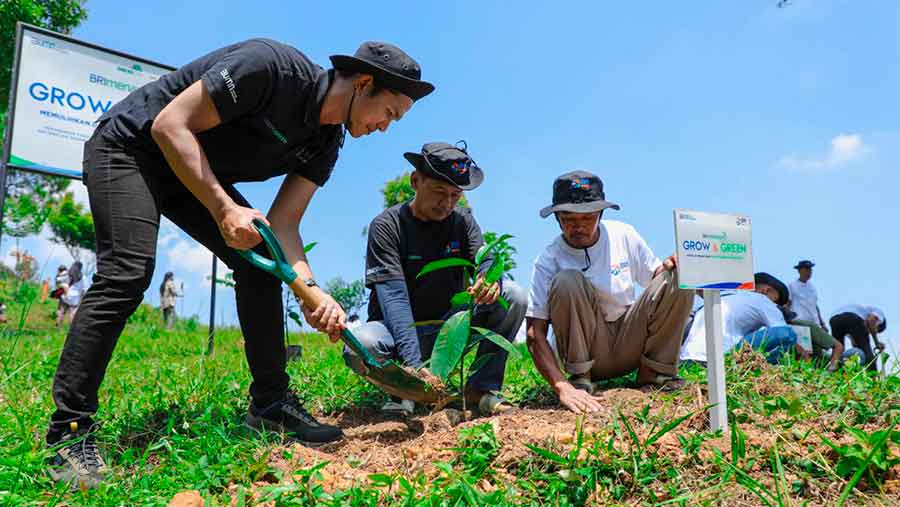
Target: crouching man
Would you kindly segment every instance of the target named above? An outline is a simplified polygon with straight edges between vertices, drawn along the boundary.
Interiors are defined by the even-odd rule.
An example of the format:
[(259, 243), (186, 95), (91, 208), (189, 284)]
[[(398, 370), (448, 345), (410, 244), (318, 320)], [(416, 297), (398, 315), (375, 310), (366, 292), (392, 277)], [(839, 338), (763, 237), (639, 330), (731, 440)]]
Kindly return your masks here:
[[(527, 343), (537, 368), (558, 394), (561, 404), (578, 413), (597, 411), (601, 407), (593, 394), (593, 381), (622, 376), (637, 369), (638, 383), (668, 389), (679, 389), (684, 383), (676, 374), (683, 329), (692, 305), (693, 291), (678, 289), (675, 258), (671, 256), (662, 263), (632, 226), (618, 221), (600, 220), (605, 208), (619, 209), (618, 205), (605, 200), (602, 181), (594, 174), (577, 171), (559, 176), (554, 182), (552, 205), (540, 211), (541, 218), (554, 214), (562, 232), (538, 257), (534, 265), (527, 317)], [(562, 364), (562, 371), (547, 339), (548, 326), (552, 323), (556, 339), (556, 352)], [(640, 298), (635, 298), (635, 284), (646, 288)]]
[[(437, 270), (419, 278), (418, 274), (425, 265), (435, 260), (456, 257), (472, 261), (483, 242), (482, 233), (469, 208), (456, 207), (463, 192), (476, 189), (483, 182), (483, 172), (467, 153), (464, 144), (428, 143), (417, 153), (405, 153), (405, 158), (416, 168), (409, 178), (416, 195), (411, 201), (386, 209), (369, 224), (366, 263), (366, 284), (370, 291), (368, 322), (353, 331), (359, 341), (379, 360), (394, 359), (407, 366), (418, 368), (430, 357), (440, 325), (414, 327), (414, 322), (445, 319), (452, 314), (451, 297), (466, 288), (474, 295), (476, 305), (471, 325), (487, 328), (512, 341), (522, 323), (527, 305), (527, 294), (510, 280), (485, 285), (483, 275), (492, 260), (485, 258), (473, 287), (465, 287), (466, 278), (462, 267)], [(496, 394), (502, 387), (507, 353), (492, 342), (485, 340), (479, 344), (477, 355), (493, 354), (486, 364), (470, 377), (466, 390), (467, 402), (484, 414), (492, 414), (512, 407)], [(382, 407), (385, 412), (412, 413), (414, 406), (410, 400), (393, 400)], [(361, 359), (345, 346), (344, 355), (346, 364), (359, 374), (365, 372)], [(508, 311), (497, 301), (501, 294), (509, 304)]]
[[(799, 356), (804, 357), (808, 356), (802, 347), (797, 344), (797, 334), (786, 322), (780, 307), (788, 302), (788, 287), (775, 277), (767, 273), (759, 272), (754, 275), (755, 285), (754, 291), (741, 291), (723, 294), (721, 301), (722, 313), (723, 351), (727, 353), (745, 343), (765, 354), (769, 363), (777, 364), (785, 353), (795, 352)], [(680, 360), (697, 362), (705, 366), (707, 362), (705, 324), (705, 312), (701, 306), (687, 327)]]

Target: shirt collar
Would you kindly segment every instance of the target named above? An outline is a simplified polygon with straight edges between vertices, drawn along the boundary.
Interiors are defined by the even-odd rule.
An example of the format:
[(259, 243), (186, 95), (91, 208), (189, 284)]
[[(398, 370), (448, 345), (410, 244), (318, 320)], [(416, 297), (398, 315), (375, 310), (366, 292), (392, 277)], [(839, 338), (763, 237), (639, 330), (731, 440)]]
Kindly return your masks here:
[(333, 81), (333, 69), (326, 71), (320, 71), (315, 81), (312, 91), (308, 96), (305, 109), (306, 111), (305, 120), (307, 125), (317, 130), (321, 127), (320, 120), (320, 115), (322, 106), (328, 91)]

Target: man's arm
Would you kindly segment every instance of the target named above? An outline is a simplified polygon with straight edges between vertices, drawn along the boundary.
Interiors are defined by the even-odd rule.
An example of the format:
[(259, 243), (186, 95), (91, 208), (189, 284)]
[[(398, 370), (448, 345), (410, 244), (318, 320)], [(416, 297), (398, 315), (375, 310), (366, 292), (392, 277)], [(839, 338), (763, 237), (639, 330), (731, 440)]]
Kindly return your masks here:
[(820, 309), (818, 305), (816, 305), (817, 314), (819, 321), (821, 327), (827, 331), (828, 329), (826, 324), (821, 314), (821, 313)]
[(151, 134), (176, 176), (209, 211), (215, 220), (227, 245), (233, 248), (248, 249), (259, 243), (261, 238), (252, 225), (253, 218), (266, 219), (260, 211), (240, 206), (228, 195), (214, 174), (196, 134), (215, 127), (222, 122), (211, 97), (204, 87), (201, 81), (197, 81), (174, 98), (156, 117), (151, 127)]
[(405, 281), (400, 279), (395, 279), (377, 283), (372, 290), (376, 291), (378, 302), (384, 319), (384, 323), (394, 339), (398, 356), (405, 365), (418, 368), (422, 365), (421, 353), (417, 331), (414, 325), (414, 318)]
[[(281, 242), (286, 258), (301, 279), (313, 278), (313, 273), (304, 252), (303, 244), (299, 231), (299, 226), (311, 199), (318, 187), (310, 181), (300, 176), (292, 174), (287, 176), (282, 184), (267, 217), (272, 229)], [(337, 302), (319, 286), (311, 288), (320, 294), (321, 301), (317, 308), (308, 308), (305, 304), (303, 310), (308, 322), (317, 329), (328, 334), (334, 342), (338, 339), (341, 332), (346, 326), (346, 314)]]
[(592, 413), (601, 409), (599, 399), (582, 390), (576, 388), (569, 383), (564, 374), (560, 369), (557, 363), (556, 357), (547, 340), (547, 335), (549, 324), (547, 320), (529, 317), (526, 319), (527, 331), (527, 346), (537, 369), (554, 390), (564, 406), (576, 413)]
[(879, 340), (877, 334), (878, 336), (879, 317), (875, 313), (869, 314), (866, 320), (867, 327), (870, 334), (878, 349), (883, 351), (887, 346)]

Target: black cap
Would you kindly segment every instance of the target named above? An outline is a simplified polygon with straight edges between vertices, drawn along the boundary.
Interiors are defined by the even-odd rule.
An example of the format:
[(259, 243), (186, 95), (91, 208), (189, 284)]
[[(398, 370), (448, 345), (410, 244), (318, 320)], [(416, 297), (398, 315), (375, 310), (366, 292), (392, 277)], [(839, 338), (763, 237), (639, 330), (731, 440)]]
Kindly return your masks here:
[(434, 142), (425, 144), (419, 153), (409, 152), (404, 153), (404, 157), (419, 171), (433, 178), (444, 180), (465, 191), (472, 190), (480, 186), (484, 178), (483, 172), (468, 154), (465, 141), (459, 141), (454, 145), (442, 142)]
[(583, 171), (573, 171), (560, 176), (554, 181), (552, 202), (550, 206), (541, 209), (540, 215), (543, 219), (555, 212), (563, 212), (586, 213), (596, 212), (608, 208), (619, 210), (619, 205), (605, 200), (605, 195), (603, 189), (603, 184), (599, 177), (591, 173)]
[(811, 268), (815, 266), (815, 265), (812, 261), (808, 260), (800, 260), (794, 267), (794, 269), (807, 268)]
[(775, 277), (768, 273), (763, 272), (759, 272), (754, 275), (754, 280), (756, 284), (764, 284), (775, 288), (779, 295), (778, 301), (775, 303), (780, 306), (787, 304), (790, 297), (788, 288), (785, 284)]
[(372, 75), (378, 83), (389, 89), (397, 91), (409, 97), (414, 101), (418, 100), (432, 92), (435, 88), (431, 83), (421, 80), (421, 68), (415, 60), (399, 48), (388, 43), (376, 41), (367, 41), (360, 45), (354, 56), (340, 55), (331, 55), (330, 59), (334, 67), (339, 70), (368, 74)]

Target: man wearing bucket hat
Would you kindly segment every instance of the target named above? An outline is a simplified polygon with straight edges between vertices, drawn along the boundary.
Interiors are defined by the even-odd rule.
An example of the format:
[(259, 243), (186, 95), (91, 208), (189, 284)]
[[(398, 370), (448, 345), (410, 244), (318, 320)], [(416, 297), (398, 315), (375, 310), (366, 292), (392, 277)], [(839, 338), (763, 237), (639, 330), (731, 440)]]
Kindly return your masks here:
[[(755, 289), (751, 291), (740, 291), (724, 294), (722, 298), (722, 311), (723, 349), (726, 353), (746, 342), (752, 347), (761, 350), (767, 357), (768, 362), (776, 364), (785, 352), (796, 352), (803, 355), (803, 349), (797, 346), (797, 333), (786, 323), (780, 307), (788, 302), (788, 288), (782, 281), (767, 273), (761, 272), (754, 275)], [(685, 338), (680, 357), (681, 361), (694, 361), (705, 365), (707, 358), (706, 353), (705, 312), (700, 308), (685, 330)]]
[(791, 282), (789, 287), (790, 293), (790, 302), (789, 306), (790, 310), (796, 313), (796, 320), (813, 323), (827, 331), (827, 326), (821, 314), (818, 304), (818, 295), (815, 287), (810, 280), (812, 276), (812, 269), (816, 264), (809, 260), (801, 260), (794, 267), (798, 272), (798, 279)]
[[(56, 409), (51, 418), (46, 442), (55, 452), (49, 471), (54, 479), (94, 488), (107, 472), (93, 437), (99, 388), (124, 323), (139, 305), (153, 275), (161, 214), (221, 258), (234, 272), (237, 307), (252, 381), (250, 392), (252, 400), (246, 421), (251, 427), (276, 429), (313, 446), (342, 438), (338, 427), (317, 423), (290, 389), (286, 370), (280, 281), (252, 267), (235, 250), (255, 248), (264, 254), (253, 220), (260, 219), (271, 225), (299, 277), (318, 292), (297, 228), (315, 191), (328, 180), (347, 132), (354, 138), (385, 130), (435, 87), (421, 79), (420, 66), (398, 47), (382, 42), (364, 42), (353, 56), (332, 56), (333, 69), (326, 71), (293, 47), (267, 39), (253, 39), (218, 49), (132, 92), (102, 115), (84, 151), (84, 181), (88, 189), (98, 244), (96, 281), (86, 294), (65, 341), (52, 391)], [(252, 207), (233, 185), (239, 182), (260, 181), (287, 174), (267, 216)], [(336, 338), (345, 324), (344, 312), (331, 296), (321, 294), (323, 303), (316, 308), (304, 308), (308, 323)]]
[[(523, 320), (527, 301), (526, 293), (509, 279), (486, 286), (481, 275), (472, 287), (466, 287), (463, 268), (442, 269), (418, 278), (419, 271), (431, 261), (456, 257), (474, 262), (475, 254), (483, 243), (481, 231), (470, 209), (456, 206), (463, 192), (474, 190), (483, 182), (484, 174), (469, 155), (464, 142), (453, 145), (438, 142), (425, 144), (418, 153), (410, 152), (403, 154), (415, 169), (409, 177), (416, 194), (411, 201), (388, 208), (376, 217), (369, 226), (366, 262), (366, 285), (371, 289), (368, 322), (353, 332), (367, 349), (380, 360), (395, 359), (408, 366), (418, 368), (430, 357), (439, 326), (414, 326), (413, 322), (430, 321), (447, 318), (453, 295), (468, 288), (475, 297), (476, 306), (471, 325), (488, 328), (512, 342)], [(486, 339), (479, 346), (477, 356), (493, 354), (484, 366), (470, 377), (466, 390), (467, 399), (483, 413), (491, 414), (511, 407), (495, 393), (502, 388), (507, 353)], [(384, 411), (412, 413), (414, 406), (409, 400), (394, 400), (385, 405)], [(362, 374), (365, 369), (357, 355), (345, 347), (344, 358), (349, 367)], [(506, 310), (497, 301), (501, 294), (510, 305)], [(491, 259), (486, 259), (480, 267), (480, 273), (490, 265)]]
[[(539, 212), (542, 218), (554, 215), (562, 231), (535, 261), (527, 314), (527, 344), (539, 371), (555, 390), (564, 406), (576, 412), (592, 412), (600, 409), (599, 402), (592, 395), (593, 381), (621, 376), (637, 369), (639, 384), (675, 390), (684, 383), (677, 376), (677, 364), (683, 329), (691, 308), (693, 291), (678, 289), (675, 257), (661, 262), (633, 227), (620, 221), (600, 220), (605, 209), (619, 209), (618, 205), (606, 200), (601, 179), (589, 172), (575, 171), (560, 176), (554, 181), (552, 204)], [(556, 337), (556, 350), (563, 367), (562, 371), (546, 337), (550, 323)], [(635, 298), (635, 284), (646, 288), (640, 298)]]

